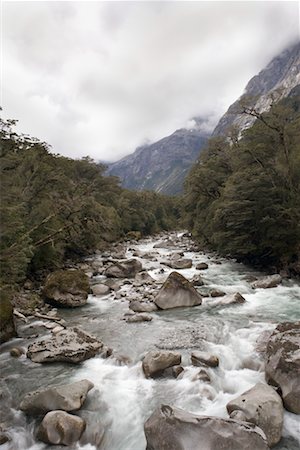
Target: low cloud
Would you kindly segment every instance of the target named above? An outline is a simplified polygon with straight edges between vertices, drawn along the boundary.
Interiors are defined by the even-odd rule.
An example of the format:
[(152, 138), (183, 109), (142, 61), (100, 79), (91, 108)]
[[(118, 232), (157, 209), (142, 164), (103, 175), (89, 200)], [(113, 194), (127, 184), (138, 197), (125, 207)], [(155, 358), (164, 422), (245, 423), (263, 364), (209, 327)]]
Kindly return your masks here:
[(27, 132), (51, 144), (54, 152), (73, 157), (89, 155), (96, 159), (114, 161), (131, 152), (142, 143), (156, 140), (171, 133), (178, 128), (192, 125), (193, 118), (203, 117), (210, 128), (232, 102), (240, 95), (249, 79), (261, 70), (273, 57), (298, 38), (298, 2), (23, 2), (5, 2), (3, 6), (3, 75), (2, 105), (6, 116), (19, 119), (19, 130)]

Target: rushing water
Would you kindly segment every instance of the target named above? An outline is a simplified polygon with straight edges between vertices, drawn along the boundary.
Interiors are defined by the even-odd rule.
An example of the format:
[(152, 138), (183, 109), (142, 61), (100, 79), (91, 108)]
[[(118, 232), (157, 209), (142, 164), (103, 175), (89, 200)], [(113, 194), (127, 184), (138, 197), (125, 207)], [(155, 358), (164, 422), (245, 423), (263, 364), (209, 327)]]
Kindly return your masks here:
[[(34, 364), (24, 356), (18, 359), (10, 358), (9, 351), (12, 346), (27, 346), (33, 339), (16, 339), (2, 346), (0, 355), (3, 414), (2, 422), (14, 423), (9, 431), (13, 441), (2, 446), (3, 450), (42, 450), (59, 447), (38, 443), (34, 438), (35, 423), (18, 410), (19, 402), (25, 393), (46, 386), (65, 383), (86, 378), (92, 381), (95, 387), (90, 393), (84, 407), (90, 414), (91, 425), (101, 430), (101, 424), (106, 428), (100, 450), (145, 450), (146, 444), (142, 426), (157, 405), (163, 403), (177, 406), (194, 413), (227, 417), (226, 404), (259, 381), (264, 381), (263, 362), (257, 351), (257, 340), (263, 333), (272, 331), (278, 322), (299, 320), (300, 314), (300, 285), (291, 279), (276, 288), (253, 290), (246, 280), (249, 276), (260, 275), (241, 264), (202, 253), (186, 252), (184, 257), (193, 259), (193, 268), (178, 271), (190, 280), (198, 272), (194, 266), (199, 262), (208, 262), (209, 268), (201, 273), (206, 285), (199, 288), (202, 293), (214, 287), (229, 293), (240, 292), (247, 301), (244, 305), (218, 306), (215, 299), (204, 298), (202, 306), (152, 313), (152, 322), (127, 324), (122, 318), (128, 307), (128, 299), (144, 294), (148, 287), (142, 288), (138, 294), (132, 285), (124, 285), (120, 291), (125, 296), (116, 300), (113, 293), (99, 298), (90, 296), (86, 307), (73, 310), (61, 310), (61, 315), (69, 325), (79, 325), (85, 330), (99, 337), (105, 344), (114, 349), (113, 357), (106, 359), (95, 357), (77, 366), (65, 364)], [(181, 352), (185, 369), (183, 376), (178, 379), (145, 379), (141, 366), (141, 359), (146, 352), (157, 348), (177, 350)], [(163, 282), (172, 270), (163, 265), (165, 272), (160, 274), (161, 262), (177, 250), (152, 249), (157, 240), (146, 240), (139, 243), (135, 248), (155, 255), (159, 261), (140, 259), (145, 269), (159, 282)], [(212, 380), (209, 384), (193, 379), (198, 370), (190, 364), (190, 352), (196, 349), (204, 349), (218, 356), (221, 362), (218, 369), (207, 369)], [(300, 417), (285, 411), (283, 439), (275, 448), (279, 450), (300, 450)], [(68, 448), (87, 450), (96, 450), (95, 446), (88, 444), (77, 445)], [(127, 250), (127, 257), (132, 257), (132, 252)], [(126, 358), (126, 364), (119, 363)]]

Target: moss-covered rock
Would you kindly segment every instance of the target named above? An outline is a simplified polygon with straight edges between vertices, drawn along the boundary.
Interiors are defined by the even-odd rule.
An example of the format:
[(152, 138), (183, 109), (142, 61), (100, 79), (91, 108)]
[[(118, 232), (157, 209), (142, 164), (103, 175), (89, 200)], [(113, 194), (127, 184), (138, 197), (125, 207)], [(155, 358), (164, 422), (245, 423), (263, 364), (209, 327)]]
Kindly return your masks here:
[(16, 335), (13, 317), (12, 294), (12, 292), (3, 288), (0, 288), (0, 343), (5, 342)]
[(36, 308), (40, 308), (44, 306), (44, 303), (40, 296), (35, 292), (20, 292), (15, 294), (13, 299), (12, 302), (14, 307), (25, 316), (33, 314)]
[(86, 305), (88, 295), (90, 291), (89, 280), (87, 275), (81, 270), (60, 270), (52, 273), (47, 277), (43, 292), (44, 300), (61, 307), (76, 307)]

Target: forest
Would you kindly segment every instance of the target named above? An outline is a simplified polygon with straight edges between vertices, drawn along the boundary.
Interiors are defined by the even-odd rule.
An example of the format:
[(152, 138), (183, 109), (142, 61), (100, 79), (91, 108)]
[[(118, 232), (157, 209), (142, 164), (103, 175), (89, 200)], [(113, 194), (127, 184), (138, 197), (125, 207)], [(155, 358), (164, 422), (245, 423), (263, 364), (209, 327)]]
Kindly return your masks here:
[(239, 105), (243, 113), (256, 118), (254, 125), (243, 132), (241, 137), (235, 129), (230, 130), (229, 138), (217, 137), (210, 139), (207, 148), (203, 151), (186, 179), (183, 216), (187, 227), (192, 231), (193, 235), (203, 247), (215, 250), (220, 254), (235, 257), (240, 261), (263, 267), (273, 267), (278, 270), (291, 265), (299, 275), (300, 233), (300, 94), (296, 87), (291, 95), (278, 103), (274, 103), (269, 111), (261, 114), (245, 104)]
[(15, 120), (0, 120), (1, 201), (1, 286), (14, 286), (31, 277), (40, 277), (52, 270), (62, 267), (67, 259), (75, 260), (105, 248), (111, 243), (127, 237), (138, 237), (175, 228), (178, 214), (176, 199), (170, 198), (151, 192), (134, 192), (120, 188), (118, 178), (104, 176), (105, 166), (97, 163), (88, 157), (75, 160), (51, 153), (51, 148), (45, 143), (26, 135), (14, 132)]

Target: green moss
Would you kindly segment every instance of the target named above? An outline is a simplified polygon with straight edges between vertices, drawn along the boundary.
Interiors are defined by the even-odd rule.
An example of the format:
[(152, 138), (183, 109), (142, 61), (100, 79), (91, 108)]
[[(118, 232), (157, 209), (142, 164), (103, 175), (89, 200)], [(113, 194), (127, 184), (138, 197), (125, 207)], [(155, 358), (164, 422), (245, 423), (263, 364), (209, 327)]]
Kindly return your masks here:
[(43, 293), (47, 297), (51, 297), (51, 294), (54, 290), (59, 289), (59, 291), (65, 293), (73, 291), (82, 292), (88, 293), (90, 288), (89, 285), (89, 280), (86, 274), (81, 270), (60, 270), (54, 272), (48, 276)]
[(8, 290), (9, 289), (0, 288), (0, 343), (4, 342), (9, 339), (15, 335), (15, 329), (14, 325), (13, 316), (12, 295), (12, 291)]

